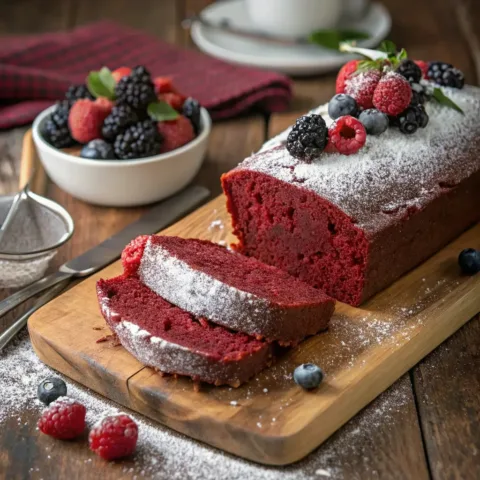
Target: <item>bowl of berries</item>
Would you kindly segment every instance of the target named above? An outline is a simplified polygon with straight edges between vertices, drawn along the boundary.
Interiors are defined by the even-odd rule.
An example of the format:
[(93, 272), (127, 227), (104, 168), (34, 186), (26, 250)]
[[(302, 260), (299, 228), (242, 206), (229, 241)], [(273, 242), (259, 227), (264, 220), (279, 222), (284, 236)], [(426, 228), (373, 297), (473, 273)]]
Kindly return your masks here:
[(96, 72), (90, 72), (84, 85), (72, 85), (67, 91), (64, 99), (40, 113), (33, 123), (33, 137), (41, 161), (49, 177), (62, 189), (81, 200), (98, 205), (124, 207), (153, 203), (174, 194), (190, 183), (199, 170), (204, 158), (211, 128), (211, 120), (207, 111), (194, 99), (183, 95), (177, 91), (169, 77), (152, 77), (145, 67), (139, 66), (134, 68), (123, 67), (113, 71), (105, 67)]

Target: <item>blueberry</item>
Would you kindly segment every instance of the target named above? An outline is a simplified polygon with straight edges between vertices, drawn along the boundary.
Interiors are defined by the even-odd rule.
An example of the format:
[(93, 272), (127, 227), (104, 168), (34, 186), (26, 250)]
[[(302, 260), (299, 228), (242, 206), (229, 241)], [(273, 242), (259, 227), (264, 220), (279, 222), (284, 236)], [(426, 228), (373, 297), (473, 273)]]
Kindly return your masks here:
[(65, 383), (61, 378), (55, 377), (50, 377), (43, 380), (38, 386), (37, 391), (37, 395), (40, 401), (48, 405), (57, 399), (62, 396), (66, 396), (67, 392), (67, 387)]
[(463, 250), (460, 254), (458, 258), (458, 262), (463, 273), (469, 275), (473, 275), (480, 272), (480, 250), (476, 250), (472, 248), (468, 248)]
[(100, 139), (95, 139), (84, 145), (81, 151), (80, 156), (84, 158), (93, 159), (107, 160), (116, 159), (115, 155), (114, 150), (112, 145)]
[(322, 370), (317, 366), (310, 363), (299, 365), (295, 370), (293, 377), (295, 382), (303, 388), (306, 389), (313, 389), (319, 386), (323, 379), (324, 375)]
[(352, 97), (348, 95), (344, 94), (336, 94), (330, 101), (328, 105), (328, 114), (332, 119), (336, 119), (342, 116), (349, 115), (354, 117), (358, 117), (359, 109), (356, 100)]
[(380, 111), (375, 109), (367, 109), (362, 112), (359, 117), (360, 122), (363, 124), (368, 134), (375, 135), (379, 135), (386, 131), (389, 125), (389, 119), (387, 115)]

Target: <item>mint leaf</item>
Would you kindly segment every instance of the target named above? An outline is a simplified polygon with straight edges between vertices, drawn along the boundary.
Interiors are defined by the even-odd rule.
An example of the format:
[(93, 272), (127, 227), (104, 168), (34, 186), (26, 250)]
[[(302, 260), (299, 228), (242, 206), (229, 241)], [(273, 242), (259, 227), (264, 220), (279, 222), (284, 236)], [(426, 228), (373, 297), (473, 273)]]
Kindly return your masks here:
[[(104, 97), (113, 100), (115, 99), (114, 86), (113, 84), (113, 89), (107, 79), (106, 85), (101, 77), (101, 72), (92, 71), (88, 76), (86, 84), (88, 89), (93, 96), (97, 98), (100, 97)], [(103, 73), (103, 77), (107, 77), (107, 73)]]
[(329, 49), (338, 50), (341, 42), (346, 42), (350, 41), (363, 40), (370, 38), (369, 34), (364, 32), (352, 30), (319, 30), (310, 34), (308, 38), (309, 42)]
[(114, 77), (113, 77), (111, 72), (107, 67), (103, 67), (99, 72), (99, 77), (104, 86), (114, 95), (115, 88), (116, 84)]
[(157, 101), (159, 102), (154, 102), (149, 104), (147, 110), (148, 115), (155, 121), (165, 121), (174, 120), (178, 118), (179, 114), (176, 110), (167, 103), (162, 101)]
[(389, 40), (384, 40), (380, 45), (379, 50), (388, 54), (389, 55), (395, 55), (397, 50), (395, 43)]
[(446, 106), (455, 110), (463, 114), (464, 114), (463, 110), (454, 102), (448, 97), (444, 94), (442, 89), (437, 87), (435, 87), (433, 91), (433, 96), (432, 98), (440, 104)]

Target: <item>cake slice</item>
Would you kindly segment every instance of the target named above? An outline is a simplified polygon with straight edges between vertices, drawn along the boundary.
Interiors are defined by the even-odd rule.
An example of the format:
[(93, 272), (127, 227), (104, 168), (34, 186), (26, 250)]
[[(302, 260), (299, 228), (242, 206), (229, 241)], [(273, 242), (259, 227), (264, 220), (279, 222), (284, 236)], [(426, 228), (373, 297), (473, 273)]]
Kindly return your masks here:
[(309, 335), (313, 335), (326, 328), (334, 309), (334, 301), (323, 293), (280, 270), (234, 252), (208, 241), (165, 236), (144, 236), (137, 239), (124, 249), (122, 259), (126, 275), (135, 275), (147, 286), (166, 300), (196, 316), (208, 318), (212, 322), (230, 329), (286, 345), (296, 344)]
[(97, 284), (97, 294), (102, 313), (107, 323), (125, 348), (143, 364), (157, 369), (163, 372), (189, 376), (198, 381), (202, 381), (217, 385), (227, 384), (236, 387), (260, 371), (272, 361), (272, 345), (242, 333), (234, 333), (220, 326), (214, 325), (204, 319), (198, 318), (164, 300), (143, 284), (137, 277), (122, 277), (105, 280), (100, 280)]

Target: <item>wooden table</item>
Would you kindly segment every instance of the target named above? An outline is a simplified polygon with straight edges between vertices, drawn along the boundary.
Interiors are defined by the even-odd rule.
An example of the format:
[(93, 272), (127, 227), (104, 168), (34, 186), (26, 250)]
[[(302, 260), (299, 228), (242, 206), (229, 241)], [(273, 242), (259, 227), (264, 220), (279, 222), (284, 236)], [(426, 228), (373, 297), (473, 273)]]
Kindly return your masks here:
[[(370, 428), (367, 435), (353, 435), (351, 425), (346, 425), (312, 455), (326, 457), (335, 451), (338, 478), (355, 479), (387, 478), (410, 479), (480, 479), (480, 316), (477, 316), (390, 388), (386, 396), (393, 398), (400, 395), (404, 400), (389, 415), (389, 421)], [(64, 29), (93, 20), (108, 17), (148, 31), (177, 44), (191, 46), (188, 36), (178, 28), (179, 20), (187, 15), (200, 10), (208, 0), (115, 0), (61, 0), (45, 2), (41, 0), (23, 0), (15, 2), (3, 2), (0, 6), (0, 34)], [(480, 84), (480, 3), (476, 0), (383, 0), (393, 16), (392, 39), (414, 58), (437, 59), (453, 63), (464, 71), (468, 83)], [(213, 194), (220, 193), (219, 176), (261, 145), (266, 138), (284, 129), (302, 112), (329, 99), (334, 92), (334, 75), (295, 80), (295, 97), (289, 112), (267, 118), (259, 113), (238, 119), (218, 123), (214, 126), (207, 158), (197, 180), (211, 189)], [(13, 419), (0, 429), (0, 479), (43, 478), (48, 479), (69, 478), (130, 478), (132, 474), (116, 465), (75, 461), (87, 457), (76, 445), (59, 442), (48, 460), (39, 453), (42, 440), (35, 429), (36, 415), (25, 413), (21, 420), (27, 425), (19, 429), (17, 420)], [(93, 246), (141, 215), (142, 209), (117, 209), (93, 207), (72, 198), (50, 183), (47, 194), (65, 206), (74, 217), (77, 227), (75, 236), (60, 252), (55, 261), (59, 264)], [(18, 161), (24, 128), (0, 133), (0, 194), (16, 191), (18, 180)], [(367, 424), (369, 417), (383, 408), (381, 399), (368, 407), (353, 422), (361, 426)], [(0, 321), (1, 332), (22, 309), (18, 309)], [(287, 469), (302, 474), (309, 464), (308, 460)], [(159, 467), (158, 478), (170, 478), (172, 473)], [(320, 479), (324, 471), (308, 472)], [(28, 8), (36, 14), (25, 15)], [(73, 461), (75, 470), (68, 469)]]

